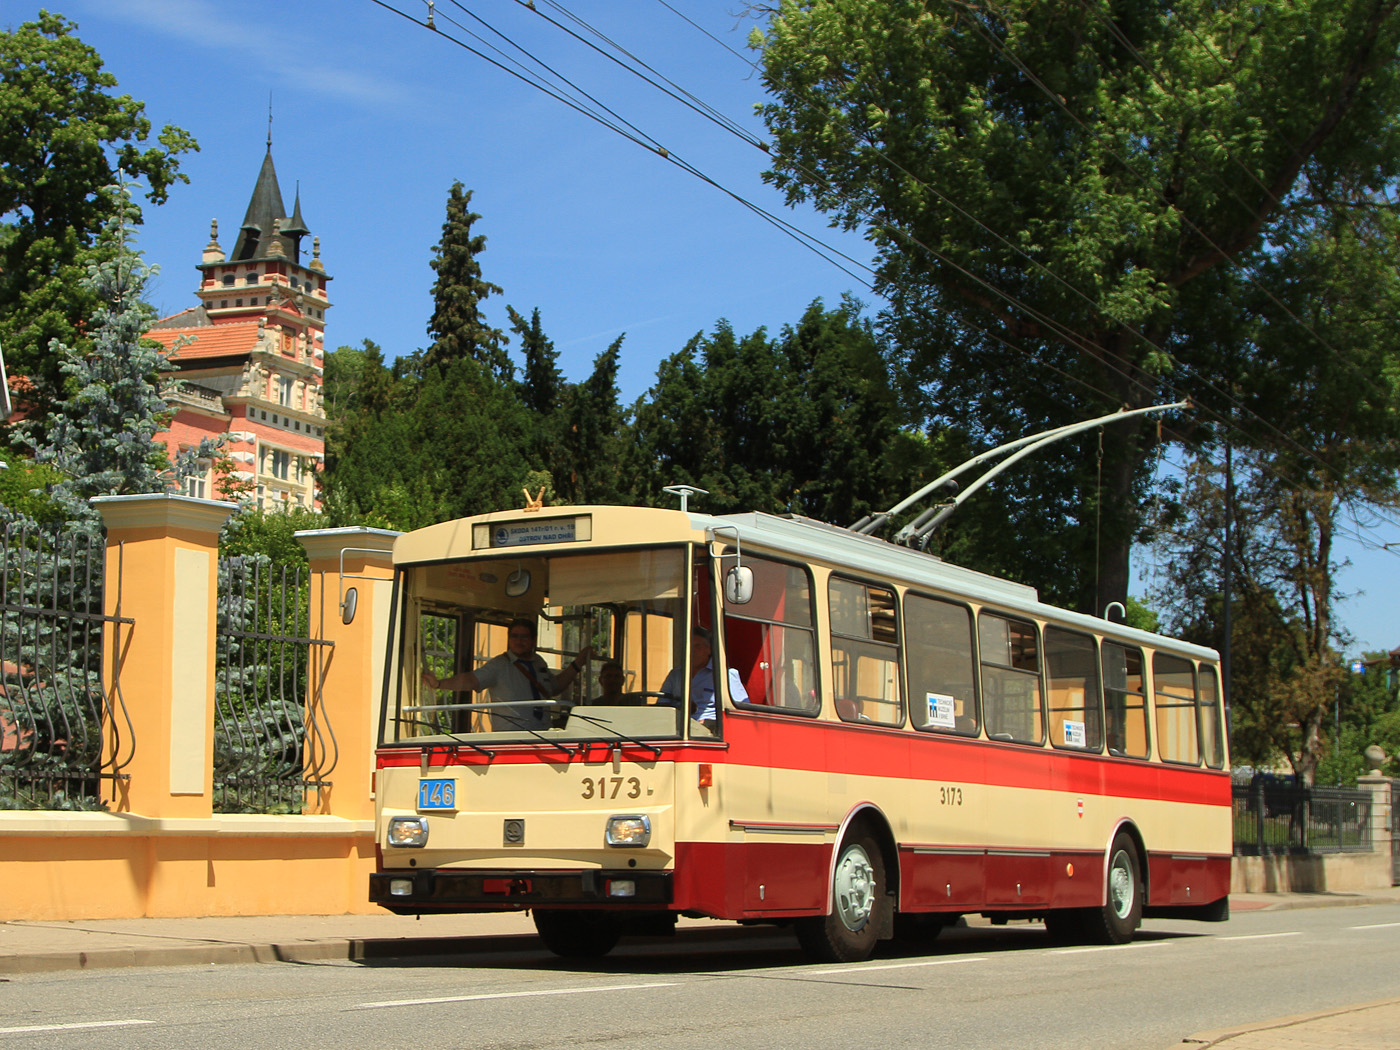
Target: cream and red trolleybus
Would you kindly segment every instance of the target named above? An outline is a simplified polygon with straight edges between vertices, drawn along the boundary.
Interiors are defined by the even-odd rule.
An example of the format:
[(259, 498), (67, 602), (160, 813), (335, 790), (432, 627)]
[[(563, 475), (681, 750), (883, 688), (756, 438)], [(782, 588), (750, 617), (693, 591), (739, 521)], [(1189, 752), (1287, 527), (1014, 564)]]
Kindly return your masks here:
[[(1143, 917), (1227, 919), (1232, 842), (1230, 785), (1216, 652), (1041, 603), (1034, 589), (946, 563), (914, 549), (813, 520), (754, 514), (716, 517), (685, 510), (596, 506), (495, 513), (431, 526), (396, 539), (393, 612), (376, 777), (378, 866), (370, 881), (370, 899), (399, 914), (530, 910), (546, 947), (565, 956), (603, 955), (626, 933), (666, 931), (679, 915), (791, 925), (809, 955), (838, 962), (868, 957), (879, 940), (911, 932), (933, 933), (963, 914), (1041, 921), (1058, 938), (1113, 943), (1129, 940)], [(428, 688), (507, 651), (509, 625), (523, 621), (537, 632), (536, 653), (550, 669), (579, 668), (558, 697), (547, 674), (528, 698)]]

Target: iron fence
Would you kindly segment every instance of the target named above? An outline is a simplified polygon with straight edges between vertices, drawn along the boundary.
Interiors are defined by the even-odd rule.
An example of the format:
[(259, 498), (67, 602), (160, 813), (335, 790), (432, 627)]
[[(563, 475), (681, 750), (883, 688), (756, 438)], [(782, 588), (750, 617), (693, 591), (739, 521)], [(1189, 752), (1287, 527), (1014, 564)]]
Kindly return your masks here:
[(1238, 784), (1233, 787), (1234, 854), (1245, 855), (1368, 852), (1372, 851), (1371, 818), (1372, 795), (1368, 792), (1338, 788), (1308, 787), (1264, 782), (1261, 778), (1251, 785)]
[(104, 624), (112, 624), (118, 637), (112, 653), (119, 652), (123, 628), (131, 628), (133, 620), (121, 616), (121, 552), (119, 547), (114, 615), (104, 615), (105, 543), (101, 536), (74, 529), (41, 528), (25, 522), (9, 522), (0, 527), (3, 548), (0, 552), (0, 810), (104, 810), (134, 752), (134, 735), (122, 698), (114, 655), (110, 694), (101, 680)]
[(248, 556), (220, 559), (219, 573), (213, 809), (222, 813), (301, 813), (308, 793), (318, 793), (332, 784), (327, 778), (338, 758), (333, 731), (319, 704), (319, 690), (310, 681), (313, 649), (334, 644), (309, 637), (309, 581), (300, 569), (272, 567), (266, 557)]

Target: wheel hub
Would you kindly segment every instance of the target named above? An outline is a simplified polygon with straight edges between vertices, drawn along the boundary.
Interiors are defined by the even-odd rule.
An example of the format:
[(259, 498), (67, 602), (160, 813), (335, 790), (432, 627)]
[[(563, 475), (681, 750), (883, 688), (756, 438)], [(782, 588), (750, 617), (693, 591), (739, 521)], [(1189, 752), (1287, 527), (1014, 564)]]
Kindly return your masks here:
[(1124, 854), (1120, 853), (1114, 856), (1109, 875), (1109, 903), (1114, 913), (1121, 919), (1126, 918), (1131, 912), (1134, 901), (1134, 888), (1132, 875), (1128, 861)]
[(853, 846), (840, 857), (835, 874), (834, 887), (836, 911), (845, 927), (854, 932), (863, 929), (869, 920), (874, 906), (875, 873), (868, 856), (860, 846)]

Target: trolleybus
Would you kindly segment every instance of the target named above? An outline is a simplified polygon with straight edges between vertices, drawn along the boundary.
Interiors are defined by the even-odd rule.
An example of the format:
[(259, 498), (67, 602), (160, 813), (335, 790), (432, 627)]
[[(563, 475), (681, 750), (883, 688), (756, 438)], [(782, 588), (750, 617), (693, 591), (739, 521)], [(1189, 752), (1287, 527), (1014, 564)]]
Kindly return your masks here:
[[(682, 916), (790, 925), (809, 955), (832, 962), (865, 959), (882, 938), (935, 931), (966, 914), (1042, 921), (1057, 938), (1116, 944), (1130, 939), (1144, 916), (1227, 919), (1232, 830), (1225, 728), (1215, 651), (1041, 603), (1035, 589), (947, 563), (923, 552), (814, 520), (758, 514), (710, 516), (692, 511), (594, 505), (496, 513), (434, 525), (396, 539), (394, 599), (376, 771), (377, 870), (370, 878), (370, 899), (398, 914), (529, 910), (547, 948), (566, 956), (601, 956), (624, 934), (665, 932)], [(507, 649), (510, 624), (531, 626), (544, 667), (577, 669), (561, 695), (537, 680), (528, 701), (495, 699), (470, 672)]]

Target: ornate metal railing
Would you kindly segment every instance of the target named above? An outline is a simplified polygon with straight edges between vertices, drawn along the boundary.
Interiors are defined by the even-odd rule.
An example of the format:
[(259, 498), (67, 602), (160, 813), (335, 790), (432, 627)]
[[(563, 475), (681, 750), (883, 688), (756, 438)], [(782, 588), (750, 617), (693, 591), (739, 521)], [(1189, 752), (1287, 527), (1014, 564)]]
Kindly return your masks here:
[(309, 583), (302, 570), (272, 567), (264, 556), (221, 558), (219, 569), (214, 777), (214, 811), (226, 813), (302, 813), (309, 795), (330, 787), (329, 775), (338, 757), (332, 726), (321, 711), (316, 683), (307, 683), (313, 648), (334, 644), (310, 637), (308, 609)]
[[(104, 614), (105, 544), (101, 536), (74, 529), (58, 530), (12, 521), (0, 527), (4, 546), (0, 553), (0, 809), (100, 810), (106, 807), (134, 752), (134, 736), (121, 694), (116, 657), (123, 633), (134, 621), (121, 616), (121, 553), (118, 549), (114, 614)], [(102, 673), (104, 625), (111, 624), (114, 632), (110, 691), (103, 686)]]

